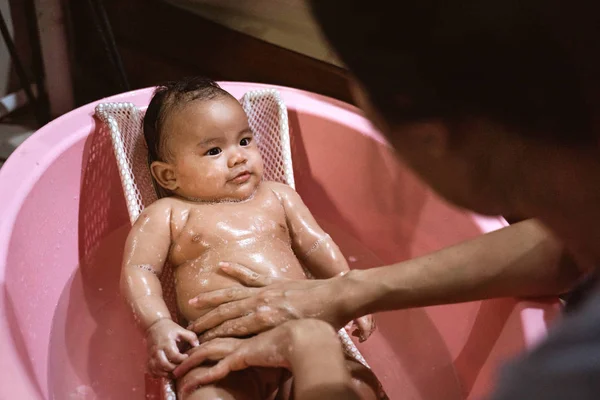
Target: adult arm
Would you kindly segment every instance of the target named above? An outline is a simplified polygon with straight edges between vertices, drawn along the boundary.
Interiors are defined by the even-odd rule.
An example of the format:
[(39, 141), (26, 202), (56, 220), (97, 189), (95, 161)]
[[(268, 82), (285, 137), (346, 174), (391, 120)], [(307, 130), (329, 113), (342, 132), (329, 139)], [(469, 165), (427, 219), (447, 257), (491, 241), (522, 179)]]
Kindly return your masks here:
[(418, 258), (388, 266), (364, 270), (353, 270), (344, 276), (323, 280), (276, 282), (270, 277), (255, 274), (240, 265), (230, 265), (222, 270), (247, 286), (204, 293), (191, 301), (198, 307), (217, 306), (213, 310), (194, 322), (192, 330), (203, 333), (202, 340), (225, 336), (241, 336), (266, 330), (292, 319), (305, 318), (316, 318), (326, 321), (338, 329), (354, 318), (371, 313), (390, 310), (478, 300), (497, 297), (535, 297), (561, 294), (571, 287), (583, 273), (566, 253), (563, 246), (545, 227), (535, 220), (527, 220), (511, 226)]

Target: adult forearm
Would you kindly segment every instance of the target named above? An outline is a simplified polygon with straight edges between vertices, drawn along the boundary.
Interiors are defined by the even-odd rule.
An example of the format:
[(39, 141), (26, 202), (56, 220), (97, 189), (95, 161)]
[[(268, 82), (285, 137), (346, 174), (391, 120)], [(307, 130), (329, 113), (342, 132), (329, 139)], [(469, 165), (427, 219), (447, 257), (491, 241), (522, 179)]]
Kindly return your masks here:
[(355, 271), (340, 279), (345, 279), (347, 306), (353, 316), (394, 309), (470, 301), (498, 297), (529, 297), (559, 294), (569, 289), (581, 275), (574, 261), (566, 255), (563, 245), (544, 227), (536, 221), (529, 220), (419, 258), (389, 266), (361, 271)]

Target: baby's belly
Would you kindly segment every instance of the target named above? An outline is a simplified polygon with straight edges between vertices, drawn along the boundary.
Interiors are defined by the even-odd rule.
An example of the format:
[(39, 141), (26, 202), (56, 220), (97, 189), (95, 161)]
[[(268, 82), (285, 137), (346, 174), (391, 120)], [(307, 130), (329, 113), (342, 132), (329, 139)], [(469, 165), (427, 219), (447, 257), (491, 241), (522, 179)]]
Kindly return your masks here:
[(289, 245), (282, 241), (276, 239), (265, 242), (239, 242), (229, 243), (225, 246), (209, 249), (197, 259), (186, 262), (175, 269), (175, 283), (179, 310), (188, 321), (193, 321), (213, 308), (205, 308), (199, 309), (188, 304), (189, 300), (197, 295), (205, 292), (227, 288), (240, 285), (237, 281), (220, 272), (218, 263), (224, 261), (241, 264), (258, 273), (274, 277), (282, 277), (292, 279), (302, 279), (306, 278), (301, 265)]

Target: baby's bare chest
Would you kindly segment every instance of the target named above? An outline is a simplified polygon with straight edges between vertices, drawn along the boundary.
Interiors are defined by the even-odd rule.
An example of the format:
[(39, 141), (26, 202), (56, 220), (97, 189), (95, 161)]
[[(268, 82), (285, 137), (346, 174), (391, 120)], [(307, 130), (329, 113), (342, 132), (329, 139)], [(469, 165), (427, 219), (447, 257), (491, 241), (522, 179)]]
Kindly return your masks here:
[(191, 210), (188, 219), (173, 242), (171, 248), (171, 258), (177, 265), (199, 257), (211, 250), (241, 247), (253, 247), (258, 243), (265, 243), (275, 239), (290, 242), (290, 237), (283, 208), (277, 199), (268, 198), (250, 202), (219, 204), (200, 206)]

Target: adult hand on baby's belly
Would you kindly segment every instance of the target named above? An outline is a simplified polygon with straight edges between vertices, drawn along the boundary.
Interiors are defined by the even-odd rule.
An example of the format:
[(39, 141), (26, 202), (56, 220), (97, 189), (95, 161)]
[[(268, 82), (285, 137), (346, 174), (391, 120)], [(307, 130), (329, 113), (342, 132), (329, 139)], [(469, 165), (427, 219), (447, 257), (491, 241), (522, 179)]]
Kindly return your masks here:
[(350, 318), (344, 315), (344, 311), (339, 305), (340, 290), (336, 279), (318, 280), (285, 280), (258, 274), (240, 265), (228, 263), (221, 270), (246, 286), (218, 290), (201, 294), (190, 301), (190, 305), (200, 309), (210, 307), (216, 307), (191, 323), (187, 328), (202, 335), (198, 338), (203, 342), (218, 337), (239, 337), (257, 333), (270, 329), (290, 320), (305, 318), (316, 318), (327, 322), (340, 329)]

